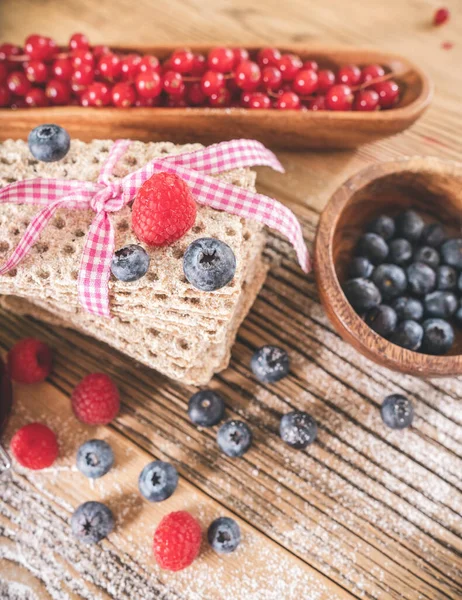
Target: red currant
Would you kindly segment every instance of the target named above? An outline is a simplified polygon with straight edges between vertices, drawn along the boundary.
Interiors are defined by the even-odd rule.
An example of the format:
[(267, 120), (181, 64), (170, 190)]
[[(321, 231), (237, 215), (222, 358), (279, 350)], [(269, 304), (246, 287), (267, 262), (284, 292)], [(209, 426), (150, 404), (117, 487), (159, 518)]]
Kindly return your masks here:
[(233, 97), (234, 98), (238, 98), (240, 95), (242, 91), (238, 86), (234, 78), (231, 78), (226, 80), (226, 86), (230, 92)]
[(250, 94), (250, 98), (248, 100), (248, 108), (253, 109), (269, 109), (271, 106), (271, 101), (268, 95), (259, 92), (255, 92)]
[(94, 79), (95, 73), (93, 66), (85, 64), (75, 70), (72, 77), (71, 81), (74, 86), (86, 86), (92, 83)]
[(361, 74), (360, 83), (366, 83), (370, 81), (381, 77), (385, 75), (385, 72), (382, 66), (376, 64), (366, 66), (362, 69)]
[(89, 50), (89, 40), (84, 34), (80, 33), (76, 33), (71, 36), (69, 43), (69, 47), (71, 51), (78, 50)]
[(386, 109), (390, 108), (398, 102), (399, 98), (399, 86), (395, 81), (391, 80), (386, 80), (388, 81), (379, 82), (372, 86), (372, 88), (379, 96), (379, 103), (381, 107)]
[(10, 93), (8, 87), (5, 85), (0, 85), (0, 107), (5, 107), (9, 105), (10, 99)]
[(297, 55), (293, 54), (283, 54), (278, 62), (278, 67), (281, 72), (283, 81), (292, 81), (297, 73), (302, 68), (303, 64), (301, 60)]
[(24, 97), (16, 97), (11, 103), (10, 107), (14, 110), (27, 108), (27, 105), (25, 101)]
[(308, 60), (303, 63), (303, 70), (313, 70), (317, 72), (319, 70), (319, 66), (317, 62), (313, 60)]
[(357, 111), (374, 111), (380, 109), (379, 102), (379, 97), (378, 93), (373, 90), (369, 90), (361, 90), (356, 93), (353, 106), (353, 109)]
[(161, 102), (161, 96), (157, 96), (159, 97), (152, 98), (148, 98), (138, 97), (135, 102), (135, 106), (138, 107), (148, 107), (150, 108), (155, 106), (159, 106)]
[(27, 93), (24, 98), (25, 102), (28, 107), (45, 107), (49, 105), (49, 102), (44, 90), (40, 88), (31, 88)]
[(134, 105), (136, 100), (136, 94), (134, 89), (132, 85), (128, 83), (117, 83), (112, 90), (112, 102), (116, 107), (121, 108), (126, 108), (130, 107)]
[(261, 79), (261, 72), (259, 67), (257, 63), (250, 61), (245, 61), (238, 65), (235, 71), (235, 79), (237, 84), (242, 90), (247, 91), (253, 91), (257, 88), (260, 83)]
[(160, 63), (157, 57), (152, 55), (145, 55), (141, 60), (138, 67), (138, 73), (143, 73), (155, 71), (160, 73), (161, 69)]
[(94, 66), (94, 57), (92, 53), (88, 50), (76, 50), (72, 53), (71, 60), (73, 69), (77, 69), (85, 65)]
[(262, 73), (262, 83), (265, 90), (269, 90), (273, 91), (277, 90), (280, 86), (282, 81), (282, 77), (281, 73), (277, 67), (273, 66), (268, 66), (263, 68)]
[(166, 93), (171, 96), (182, 96), (185, 90), (185, 86), (182, 75), (178, 72), (174, 71), (167, 71), (164, 75), (163, 88)]
[(189, 104), (193, 106), (199, 106), (205, 104), (206, 96), (202, 90), (201, 83), (199, 82), (193, 82), (187, 86), (186, 95), (186, 99)]
[(176, 72), (181, 74), (185, 74), (190, 72), (193, 66), (194, 62), (194, 56), (192, 52), (188, 49), (183, 49), (181, 50), (175, 50), (170, 58), (170, 69)]
[(233, 51), (229, 48), (222, 47), (218, 47), (213, 49), (209, 52), (208, 59), (207, 63), (210, 70), (222, 73), (226, 73), (230, 72), (233, 68), (234, 64), (234, 55)]
[(340, 84), (345, 84), (350, 86), (354, 86), (358, 84), (361, 78), (361, 70), (355, 65), (347, 65), (340, 68), (337, 73), (336, 82)]
[(318, 82), (318, 78), (317, 73), (313, 70), (307, 70), (301, 69), (296, 75), (293, 82), (293, 90), (298, 94), (305, 96), (312, 94), (317, 88)]
[(257, 61), (260, 67), (271, 66), (278, 66), (278, 63), (281, 58), (281, 54), (279, 50), (275, 48), (268, 47), (262, 49), (258, 52)]
[(207, 68), (207, 62), (206, 57), (202, 54), (195, 54), (193, 58), (193, 64), (190, 73), (193, 76), (200, 77), (206, 72)]
[(231, 103), (231, 93), (226, 87), (222, 87), (216, 94), (212, 94), (209, 98), (209, 104), (211, 107), (220, 108), (229, 107)]
[(48, 68), (46, 64), (42, 61), (31, 61), (25, 65), (25, 73), (27, 78), (30, 82), (37, 83), (43, 83), (47, 80), (48, 76)]
[(134, 81), (138, 73), (138, 69), (142, 60), (140, 56), (135, 54), (131, 54), (123, 58), (121, 64), (121, 76), (123, 81), (128, 82)]
[(88, 98), (89, 106), (100, 107), (107, 106), (111, 104), (112, 96), (111, 90), (109, 86), (105, 83), (99, 82), (93, 82), (88, 88), (85, 93), (85, 97)]
[(325, 96), (321, 95), (319, 95), (311, 99), (307, 104), (308, 111), (309, 110), (314, 111), (322, 111), (326, 110)]
[(51, 70), (53, 77), (58, 80), (67, 82), (71, 80), (73, 73), (73, 69), (72, 64), (70, 59), (66, 58), (60, 58), (55, 60), (51, 68)]
[(221, 89), (225, 87), (225, 80), (223, 74), (219, 72), (211, 71), (206, 71), (201, 79), (201, 88), (204, 94), (208, 97), (218, 93)]
[(48, 37), (35, 34), (28, 36), (25, 42), (25, 51), (31, 60), (50, 60), (57, 51), (58, 49), (55, 41)]
[(135, 86), (139, 96), (146, 98), (153, 98), (159, 96), (162, 91), (163, 86), (161, 77), (158, 73), (154, 71), (149, 71), (151, 72), (139, 73), (136, 79)]
[(89, 89), (85, 89), (81, 95), (79, 97), (79, 102), (81, 106), (85, 107), (89, 107), (90, 106), (90, 102), (88, 90)]
[(188, 106), (185, 98), (181, 95), (176, 95), (178, 96), (168, 96), (166, 102), (166, 106), (170, 108), (185, 108)]
[(22, 52), (20, 47), (10, 43), (4, 43), (0, 45), (0, 61), (3, 61), (10, 57), (20, 55)]
[(46, 95), (50, 101), (54, 105), (64, 105), (69, 104), (70, 96), (71, 91), (69, 85), (64, 82), (54, 79), (49, 81), (46, 87)]
[(250, 98), (252, 94), (251, 92), (244, 92), (241, 94), (240, 101), (240, 105), (245, 108), (248, 108), (249, 106)]
[(318, 71), (318, 92), (322, 93), (326, 93), (335, 83), (335, 74), (330, 70), (326, 69)]
[(353, 97), (353, 93), (350, 87), (345, 84), (336, 84), (327, 91), (325, 99), (327, 109), (335, 111), (348, 111), (352, 109)]
[(120, 76), (122, 71), (121, 59), (115, 53), (110, 53), (105, 55), (100, 58), (98, 63), (98, 67), (101, 77), (109, 81), (113, 82), (117, 80)]
[(5, 82), (7, 78), (8, 72), (8, 71), (7, 67), (1, 62), (0, 63), (0, 84), (6, 83)]
[(433, 22), (435, 26), (438, 26), (443, 24), (448, 21), (450, 17), (450, 10), (444, 7), (437, 10), (434, 15)]
[(284, 110), (292, 110), (300, 108), (300, 100), (298, 95), (293, 92), (283, 92), (278, 98), (276, 102), (276, 108)]
[(103, 56), (111, 52), (109, 46), (105, 45), (97, 45), (93, 47), (93, 53), (96, 60), (98, 60)]
[(241, 62), (249, 60), (249, 55), (248, 51), (244, 48), (240, 47), (241, 48), (235, 48), (232, 50), (234, 58), (233, 68), (234, 67), (235, 67), (241, 63)]
[(13, 94), (17, 96), (23, 97), (30, 89), (31, 85), (23, 71), (14, 71), (9, 74), (7, 80), (7, 84), (9, 91)]

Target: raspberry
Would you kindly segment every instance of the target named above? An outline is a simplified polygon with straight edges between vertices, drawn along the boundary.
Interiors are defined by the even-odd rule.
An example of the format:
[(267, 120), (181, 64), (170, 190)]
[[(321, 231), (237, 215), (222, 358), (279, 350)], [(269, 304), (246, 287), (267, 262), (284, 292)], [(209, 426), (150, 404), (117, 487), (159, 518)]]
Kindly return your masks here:
[(8, 372), (12, 380), (21, 383), (30, 384), (42, 382), (50, 374), (52, 365), (52, 356), (50, 348), (44, 343), (34, 338), (25, 338), (15, 344), (8, 354)]
[(87, 424), (94, 425), (105, 425), (111, 422), (117, 416), (120, 406), (120, 397), (117, 387), (108, 375), (101, 373), (92, 373), (84, 378), (76, 387), (73, 392), (71, 398), (72, 406), (75, 416), (81, 421)]
[(155, 559), (162, 569), (172, 571), (179, 571), (187, 567), (197, 558), (200, 549), (202, 533), (200, 525), (192, 515), (184, 511), (170, 513), (163, 518), (156, 529), (154, 535), (154, 543), (153, 547)]
[(163, 172), (154, 175), (143, 184), (136, 195), (132, 208), (132, 229), (140, 241), (153, 246), (162, 246), (171, 244), (182, 237), (194, 224), (197, 210), (195, 201), (189, 188), (185, 182), (176, 175)]
[(56, 436), (54, 432), (46, 426), (40, 423), (32, 423), (23, 427), (16, 432), (12, 438), (10, 447), (13, 455), (18, 462), (23, 466), (30, 469), (37, 470), (43, 469), (52, 465), (57, 458), (59, 450)]

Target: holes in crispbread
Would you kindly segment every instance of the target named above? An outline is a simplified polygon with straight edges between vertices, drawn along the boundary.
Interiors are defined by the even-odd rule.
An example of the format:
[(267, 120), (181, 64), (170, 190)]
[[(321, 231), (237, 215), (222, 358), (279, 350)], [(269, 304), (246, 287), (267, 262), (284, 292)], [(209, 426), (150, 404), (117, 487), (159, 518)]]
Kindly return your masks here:
[(4, 241), (3, 241), (1, 242), (0, 243), (0, 252), (1, 254), (5, 253), (9, 250), (10, 246), (8, 242)]
[(193, 225), (192, 231), (197, 234), (202, 233), (200, 232), (204, 231), (204, 224), (202, 223), (200, 223), (194, 226)]
[(4, 180), (7, 184), (9, 184), (17, 182), (17, 178), (11, 177), (5, 177)]
[(185, 251), (185, 248), (181, 247), (182, 248), (177, 248), (173, 250), (173, 257), (178, 260), (182, 259), (184, 255)]
[(64, 228), (66, 224), (65, 220), (61, 217), (57, 217), (53, 222), (53, 226), (58, 229), (60, 230)]
[(152, 282), (160, 280), (158, 274), (154, 272), (151, 272), (146, 275), (148, 281)]
[(13, 278), (17, 275), (17, 269), (13, 269), (11, 270), (7, 273), (8, 275), (9, 276)]
[(183, 350), (188, 350), (190, 346), (186, 339), (180, 339), (178, 342), (179, 347)]
[(8, 165), (12, 165), (13, 163), (13, 161), (8, 159), (4, 157), (0, 157), (0, 164)]
[(78, 229), (74, 232), (74, 236), (78, 238), (83, 237), (85, 236), (85, 232), (83, 231), (84, 230)]
[(121, 220), (117, 225), (117, 230), (121, 232), (125, 232), (125, 231), (129, 230), (129, 224), (127, 220)]
[(137, 165), (138, 163), (137, 157), (133, 155), (127, 155), (125, 158), (125, 164), (131, 167), (133, 167)]
[(16, 227), (13, 227), (10, 231), (10, 233), (14, 236), (16, 236), (20, 234), (20, 230)]
[(50, 275), (50, 272), (44, 269), (41, 269), (37, 274), (37, 275), (39, 278), (44, 280), (49, 279)]
[(234, 236), (236, 235), (236, 231), (233, 229), (229, 227), (227, 228), (226, 229), (226, 235), (229, 236)]
[(243, 235), (243, 237), (244, 241), (248, 241), (250, 238), (250, 234), (249, 232), (245, 232)]
[(78, 279), (79, 274), (78, 271), (75, 270), (71, 272), (71, 276), (73, 280), (77, 281)]
[(41, 242), (37, 242), (34, 246), (35, 251), (39, 254), (41, 254), (45, 253), (49, 250), (49, 246), (47, 243)]
[(153, 328), (149, 328), (148, 331), (149, 335), (156, 338), (157, 337), (160, 335), (160, 332), (157, 330)]
[(75, 253), (76, 250), (75, 250), (74, 246), (73, 246), (69, 244), (65, 245), (63, 249), (63, 253), (67, 255), (71, 255)]

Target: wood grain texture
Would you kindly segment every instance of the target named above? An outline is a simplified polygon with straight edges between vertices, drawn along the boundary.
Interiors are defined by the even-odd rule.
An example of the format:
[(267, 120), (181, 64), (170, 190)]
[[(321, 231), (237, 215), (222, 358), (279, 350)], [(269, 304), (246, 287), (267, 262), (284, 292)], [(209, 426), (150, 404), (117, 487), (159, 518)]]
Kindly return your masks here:
[[(186, 417), (186, 404), (192, 389), (179, 386), (82, 336), (2, 313), (0, 317), (0, 347), (5, 350), (23, 335), (37, 335), (50, 342), (56, 350), (56, 368), (49, 384), (38, 389), (31, 398), (22, 395), (24, 410), (34, 408), (33, 397), (43, 409), (38, 414), (55, 422), (66, 406), (62, 394), (67, 395), (82, 375), (103, 367), (115, 377), (123, 393), (123, 410), (118, 420), (103, 433), (112, 436), (136, 458), (154, 456), (173, 461), (181, 473), (183, 498), (198, 498), (204, 505), (235, 514), (270, 549), (276, 545), (305, 577), (314, 577), (302, 596), (295, 596), (289, 586), (279, 593), (281, 599), (317, 600), (325, 589), (330, 598), (457, 600), (462, 594), (462, 552), (461, 535), (462, 491), (461, 378), (426, 380), (391, 373), (357, 353), (332, 330), (318, 302), (314, 279), (302, 276), (284, 242), (271, 237), (270, 251), (281, 259), (281, 267), (273, 270), (249, 317), (241, 328), (230, 368), (212, 382), (227, 398), (228, 415), (248, 420), (257, 439), (254, 448), (239, 462), (228, 459), (218, 453), (213, 431), (197, 431)], [(438, 3), (421, 0), (395, 1), (372, 0), (354, 9), (340, 0), (308, 4), (300, 0), (239, 0), (205, 3), (200, 0), (175, 0), (165, 3), (137, 0), (135, 11), (131, 0), (67, 1), (4, 0), (0, 4), (0, 38), (19, 42), (33, 30), (53, 35), (62, 43), (76, 30), (85, 30), (94, 43), (125, 44), (245, 43), (266, 44), (309, 43), (363, 45), (404, 55), (427, 70), (437, 86), (434, 102), (421, 120), (405, 133), (352, 151), (277, 153), (288, 173), (284, 176), (260, 169), (258, 189), (289, 204), (300, 216), (307, 239), (312, 243), (319, 213), (338, 186), (364, 166), (417, 154), (460, 160), (462, 148), (460, 105), (462, 98), (462, 22), (458, 0), (447, 3), (454, 16), (446, 26), (434, 30), (429, 22)], [(84, 556), (66, 549), (64, 528), (72, 506), (60, 504), (61, 486), (54, 475), (45, 487), (39, 479), (19, 474), (1, 505), (0, 592), (13, 580), (33, 589), (37, 598), (147, 598), (223, 599), (219, 586), (208, 596), (196, 582), (185, 588), (173, 578), (167, 587), (146, 557), (128, 550), (129, 526), (101, 549)], [(272, 387), (261, 386), (251, 378), (248, 366), (252, 350), (264, 343), (278, 343), (289, 350), (292, 360), (291, 376)], [(277, 434), (279, 417), (293, 408), (307, 409), (319, 422), (319, 441), (305, 452), (293, 452), (283, 445)], [(392, 432), (381, 424), (378, 408), (386, 393), (407, 393), (414, 402), (417, 417), (411, 431)], [(270, 599), (272, 581), (254, 581), (253, 595), (243, 597), (237, 580), (234, 597), (240, 600)], [(71, 491), (71, 503), (88, 499), (89, 488)], [(27, 543), (27, 532), (38, 530), (43, 533), (35, 544)], [(65, 571), (61, 589), (52, 586), (59, 568)], [(241, 579), (252, 580), (252, 567), (245, 567)], [(456, 43), (451, 51), (440, 47), (445, 40)], [(226, 578), (227, 562), (221, 564)], [(214, 564), (209, 577), (216, 576)]]

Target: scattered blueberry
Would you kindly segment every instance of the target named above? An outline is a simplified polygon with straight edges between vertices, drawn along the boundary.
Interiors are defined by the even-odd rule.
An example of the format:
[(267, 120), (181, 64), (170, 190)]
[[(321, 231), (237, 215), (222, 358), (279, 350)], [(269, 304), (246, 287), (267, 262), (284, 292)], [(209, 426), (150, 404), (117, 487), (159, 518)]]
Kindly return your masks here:
[(44, 162), (53, 162), (58, 161), (65, 157), (69, 150), (70, 146), (70, 137), (67, 131), (58, 125), (52, 124), (44, 124), (35, 128), (29, 133), (28, 140), (29, 148), (35, 159)]
[(443, 226), (438, 223), (432, 223), (425, 226), (423, 230), (421, 238), (421, 242), (425, 245), (430, 246), (437, 248), (443, 244), (447, 240), (447, 236)]
[(446, 265), (442, 265), (437, 268), (436, 274), (436, 286), (438, 290), (443, 291), (452, 291), (456, 289), (457, 285), (457, 274), (456, 270), (452, 267)]
[(349, 272), (350, 278), (366, 278), (370, 277), (374, 269), (374, 267), (368, 259), (364, 257), (354, 257), (349, 267)]
[(345, 295), (352, 306), (359, 312), (366, 311), (380, 304), (382, 300), (380, 292), (373, 282), (364, 278), (357, 278), (346, 281), (343, 288)]
[(431, 317), (445, 319), (452, 317), (457, 310), (458, 306), (458, 301), (456, 297), (452, 292), (442, 291), (436, 291), (426, 295), (424, 300), (425, 314), (426, 317)]
[(392, 298), (401, 295), (406, 290), (407, 284), (407, 278), (403, 269), (397, 265), (387, 264), (383, 264), (376, 267), (372, 275), (372, 280), (379, 290), (384, 298)]
[(389, 252), (388, 246), (384, 239), (375, 233), (366, 233), (360, 237), (357, 247), (357, 255), (365, 257), (371, 262), (376, 265), (385, 261)]
[(397, 236), (404, 238), (412, 242), (417, 242), (421, 237), (424, 227), (424, 221), (414, 210), (407, 210), (396, 217), (395, 221)]
[(428, 354), (435, 355), (443, 355), (449, 350), (454, 342), (455, 337), (453, 328), (446, 320), (434, 318), (424, 321), (423, 326), (424, 336), (423, 334), (422, 351)]
[(441, 256), (444, 263), (457, 269), (462, 270), (462, 239), (452, 239), (445, 242), (441, 247)]
[(178, 473), (174, 466), (169, 463), (158, 460), (150, 463), (144, 467), (139, 476), (138, 483), (139, 490), (143, 497), (152, 502), (160, 502), (166, 500), (173, 494), (177, 487), (178, 483)]
[(221, 288), (228, 284), (234, 277), (236, 269), (236, 261), (235, 256), (231, 248), (225, 243), (214, 238), (200, 238), (191, 243), (187, 249), (184, 256), (183, 265), (184, 274), (187, 280), (196, 288), (203, 291), (213, 291)]
[(212, 390), (201, 390), (193, 395), (190, 399), (188, 405), (188, 413), (189, 417), (194, 424), (205, 427), (211, 427), (219, 423), (223, 418), (225, 411), (225, 404), (223, 399), (219, 394)]
[(315, 420), (308, 413), (301, 411), (293, 411), (283, 416), (280, 422), (280, 436), (283, 441), (290, 446), (296, 449), (303, 449), (315, 441), (317, 434), (317, 425)]
[(252, 433), (249, 427), (244, 422), (237, 420), (230, 420), (222, 425), (219, 430), (217, 436), (217, 441), (220, 448), (226, 455), (233, 458), (243, 456), (249, 449), (252, 443)]
[(386, 397), (383, 402), (381, 408), (381, 414), (383, 422), (389, 427), (393, 429), (401, 429), (409, 427), (412, 424), (414, 413), (412, 404), (407, 397), (400, 394), (394, 394)]
[(210, 545), (218, 554), (228, 554), (234, 552), (238, 546), (241, 540), (241, 535), (239, 526), (235, 520), (227, 517), (220, 517), (212, 522), (208, 529), (207, 536)]
[(134, 244), (130, 244), (116, 251), (113, 257), (111, 267), (112, 274), (119, 280), (126, 282), (130, 282), (138, 280), (146, 274), (148, 270), (150, 262), (150, 258), (148, 254), (141, 246)]
[(106, 474), (112, 467), (114, 463), (114, 455), (111, 446), (105, 441), (96, 439), (92, 439), (82, 444), (78, 449), (76, 463), (78, 470), (85, 476), (92, 479), (100, 478)]
[(440, 258), (439, 254), (435, 248), (428, 246), (423, 246), (416, 249), (414, 253), (413, 260), (415, 262), (421, 262), (426, 264), (432, 268), (436, 270), (440, 262)]
[(377, 307), (373, 308), (366, 313), (365, 321), (376, 333), (386, 338), (392, 334), (396, 328), (398, 320), (396, 312), (390, 306), (384, 305), (380, 305)]
[(276, 346), (266, 345), (256, 350), (251, 359), (251, 367), (252, 371), (258, 380), (265, 383), (273, 383), (278, 381), (287, 376), (289, 369), (289, 358), (286, 351)]
[(114, 519), (111, 510), (105, 505), (99, 502), (94, 501), (90, 501), (82, 504), (75, 510), (71, 518), (71, 527), (73, 535), (82, 542), (88, 544), (93, 544), (97, 543), (109, 535), (114, 527)]
[(407, 274), (409, 291), (418, 296), (422, 296), (434, 290), (436, 285), (436, 275), (435, 271), (425, 264), (420, 262), (413, 263), (407, 268), (406, 273)]
[(399, 320), (401, 321), (405, 320), (409, 320), (420, 321), (423, 317), (424, 312), (424, 308), (422, 302), (414, 298), (407, 296), (401, 296), (401, 297), (394, 299), (391, 305), (395, 311)]
[(411, 320), (406, 320), (399, 323), (395, 331), (390, 338), (390, 341), (395, 344), (406, 349), (415, 351), (421, 348), (423, 336), (423, 329), (421, 325), (415, 321)]
[(368, 232), (377, 234), (385, 240), (387, 241), (393, 237), (395, 232), (395, 225), (394, 220), (390, 217), (385, 215), (381, 215), (370, 223), (367, 229)]
[(399, 266), (407, 266), (412, 260), (413, 251), (411, 243), (407, 240), (403, 238), (399, 238), (391, 241), (389, 245), (389, 256), (388, 258), (389, 262), (395, 264)]

